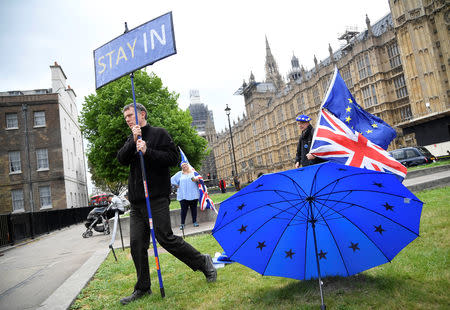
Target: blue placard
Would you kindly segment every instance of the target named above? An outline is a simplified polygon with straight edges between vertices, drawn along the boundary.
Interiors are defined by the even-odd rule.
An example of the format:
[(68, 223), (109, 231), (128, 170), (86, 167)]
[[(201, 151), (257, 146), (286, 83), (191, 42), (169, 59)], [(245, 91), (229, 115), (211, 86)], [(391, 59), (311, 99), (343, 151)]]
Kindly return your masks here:
[(166, 57), (176, 54), (176, 48), (173, 28), (172, 13), (169, 12), (129, 31), (100, 47), (94, 51), (94, 64), (95, 68), (96, 90), (106, 84), (119, 78), (136, 70), (151, 64)]

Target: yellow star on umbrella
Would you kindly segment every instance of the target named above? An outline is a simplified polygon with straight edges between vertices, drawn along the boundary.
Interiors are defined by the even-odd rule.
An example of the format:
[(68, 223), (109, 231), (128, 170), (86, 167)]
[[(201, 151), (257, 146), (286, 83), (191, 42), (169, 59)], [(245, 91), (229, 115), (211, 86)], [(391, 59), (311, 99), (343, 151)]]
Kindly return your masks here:
[(378, 125), (375, 123), (371, 125), (373, 128), (378, 128)]
[(373, 132), (374, 131), (369, 129), (365, 132), (368, 134)]
[(353, 103), (351, 99), (352, 98), (348, 98), (349, 103)]
[(351, 111), (351, 107), (349, 105), (346, 109), (346, 112), (350, 112)]
[(349, 115), (345, 120), (348, 124), (349, 123), (351, 119)]

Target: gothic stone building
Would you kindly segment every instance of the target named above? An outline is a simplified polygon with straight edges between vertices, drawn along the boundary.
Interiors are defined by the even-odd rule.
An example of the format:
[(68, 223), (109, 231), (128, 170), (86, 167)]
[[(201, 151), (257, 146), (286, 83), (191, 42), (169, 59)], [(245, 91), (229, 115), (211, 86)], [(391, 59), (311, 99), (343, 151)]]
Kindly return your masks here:
[[(246, 113), (233, 124), (233, 132), (238, 173), (242, 182), (251, 182), (261, 174), (294, 168), (295, 153), (300, 133), (294, 120), (297, 114), (306, 114), (312, 117), (312, 124), (316, 123), (319, 109), (336, 65), (358, 103), (371, 113), (381, 118), (396, 129), (397, 137), (390, 145), (390, 149), (413, 145), (424, 145), (437, 156), (450, 153), (450, 133), (449, 74), (446, 69), (450, 64), (449, 46), (450, 10), (448, 2), (444, 0), (433, 1), (389, 0), (391, 12), (372, 26), (366, 15), (367, 29), (361, 32), (347, 31), (340, 37), (346, 43), (336, 52), (329, 46), (329, 57), (319, 62), (314, 55), (315, 67), (306, 71), (296, 57), (291, 58), (292, 68), (285, 82), (280, 74), (266, 37), (265, 82), (257, 82), (253, 73), (237, 92), (244, 97)], [(231, 179), (232, 165), (229, 134), (222, 132), (217, 134), (214, 144), (217, 171), (219, 178)]]
[(55, 61), (55, 65), (51, 66), (52, 88), (23, 91), (14, 91), (0, 92), (0, 142), (2, 146), (0, 150), (0, 213), (33, 212), (52, 209), (60, 209), (86, 206), (88, 201), (85, 161), (81, 132), (77, 120), (78, 116), (74, 90), (70, 86), (66, 86), (66, 77), (61, 67)]

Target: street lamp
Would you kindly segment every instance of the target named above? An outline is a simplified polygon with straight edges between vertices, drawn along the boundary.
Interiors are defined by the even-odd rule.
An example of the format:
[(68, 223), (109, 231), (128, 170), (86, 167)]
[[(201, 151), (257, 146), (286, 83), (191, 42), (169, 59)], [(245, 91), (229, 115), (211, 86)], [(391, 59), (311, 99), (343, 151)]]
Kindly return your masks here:
[(231, 109), (227, 106), (229, 105), (227, 103), (226, 106), (225, 111), (228, 118), (229, 130), (230, 133), (232, 150), (234, 163), (234, 171), (232, 168), (232, 175), (234, 178), (235, 174), (237, 177), (237, 170), (235, 154), (234, 147), (233, 138), (231, 128), (230, 117), (230, 113)]

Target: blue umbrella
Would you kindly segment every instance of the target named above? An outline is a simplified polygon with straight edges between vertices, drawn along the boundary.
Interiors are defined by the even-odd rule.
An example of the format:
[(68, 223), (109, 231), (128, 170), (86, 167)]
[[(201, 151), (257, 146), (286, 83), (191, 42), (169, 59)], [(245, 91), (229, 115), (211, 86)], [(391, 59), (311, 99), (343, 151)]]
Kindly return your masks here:
[(264, 175), (222, 203), (212, 234), (230, 258), (264, 275), (287, 277), (300, 280), (318, 278), (322, 304), (324, 309), (321, 276), (349, 276), (390, 261), (406, 246), (418, 236), (421, 212), (423, 203), (404, 186), (399, 182), (395, 175), (328, 162), (322, 164), (270, 174)]

